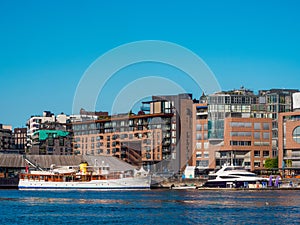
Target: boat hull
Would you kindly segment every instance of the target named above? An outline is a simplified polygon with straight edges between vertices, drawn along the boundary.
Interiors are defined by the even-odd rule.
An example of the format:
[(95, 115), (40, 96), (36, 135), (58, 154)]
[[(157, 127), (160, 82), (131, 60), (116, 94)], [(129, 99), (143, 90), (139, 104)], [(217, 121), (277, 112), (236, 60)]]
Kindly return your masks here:
[(253, 184), (253, 185), (255, 184), (264, 182), (267, 183), (267, 180), (263, 179), (265, 180), (225, 180), (227, 181), (223, 180), (207, 181), (203, 186), (203, 187), (214, 188), (233, 188), (231, 187), (237, 188), (241, 188), (248, 187), (248, 185)]
[(63, 189), (78, 190), (82, 189), (87, 190), (133, 190), (146, 189), (150, 189), (150, 182), (151, 182), (149, 177), (143, 177), (139, 178), (124, 178), (120, 179), (102, 180), (94, 180), (86, 182), (72, 182), (74, 181), (66, 182), (49, 182), (41, 180), (31, 180), (21, 179), (18, 186), (19, 190), (25, 190), (36, 189), (47, 190), (51, 189), (56, 190)]
[(196, 189), (196, 186), (179, 186), (177, 187), (176, 185), (175, 187), (171, 187), (172, 190), (192, 190)]

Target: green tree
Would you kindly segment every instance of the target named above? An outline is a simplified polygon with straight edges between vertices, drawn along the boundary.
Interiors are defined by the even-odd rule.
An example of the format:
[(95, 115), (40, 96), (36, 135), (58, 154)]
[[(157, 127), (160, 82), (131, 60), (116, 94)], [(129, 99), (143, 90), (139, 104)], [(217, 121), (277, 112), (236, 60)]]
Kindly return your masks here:
[(269, 158), (265, 160), (265, 164), (264, 167), (268, 169), (277, 168), (278, 168), (278, 157), (274, 158)]

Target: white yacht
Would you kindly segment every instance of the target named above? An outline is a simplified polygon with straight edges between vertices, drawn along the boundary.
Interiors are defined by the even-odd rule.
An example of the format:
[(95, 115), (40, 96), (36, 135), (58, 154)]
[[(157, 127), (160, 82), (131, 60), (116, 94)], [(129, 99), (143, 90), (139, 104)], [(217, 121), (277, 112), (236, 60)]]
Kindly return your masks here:
[(208, 179), (208, 180), (203, 186), (203, 187), (220, 188), (232, 188), (249, 187), (249, 184), (260, 184), (264, 181), (267, 185), (268, 179), (266, 178), (259, 177), (254, 173), (250, 172), (243, 167), (239, 166), (234, 166), (226, 165), (221, 168), (221, 169), (214, 173), (210, 173)]

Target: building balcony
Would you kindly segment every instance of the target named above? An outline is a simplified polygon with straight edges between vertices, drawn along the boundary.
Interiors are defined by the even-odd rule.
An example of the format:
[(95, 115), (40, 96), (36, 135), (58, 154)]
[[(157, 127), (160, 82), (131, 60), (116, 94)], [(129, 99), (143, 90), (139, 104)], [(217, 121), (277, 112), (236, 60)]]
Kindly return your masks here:
[(300, 156), (291, 156), (289, 157), (283, 157), (284, 160), (300, 160)]
[(197, 112), (196, 115), (199, 116), (208, 115), (208, 112)]

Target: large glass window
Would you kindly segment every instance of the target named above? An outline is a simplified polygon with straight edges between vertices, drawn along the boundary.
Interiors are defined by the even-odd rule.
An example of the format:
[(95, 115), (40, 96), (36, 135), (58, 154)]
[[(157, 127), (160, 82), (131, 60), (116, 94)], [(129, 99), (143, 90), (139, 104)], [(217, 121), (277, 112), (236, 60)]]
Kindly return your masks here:
[(260, 151), (254, 151), (254, 157), (260, 157)]
[(256, 139), (260, 139), (260, 132), (254, 132), (254, 138)]
[(209, 142), (204, 142), (204, 149), (208, 149), (209, 147)]
[(199, 133), (197, 134), (196, 135), (196, 140), (201, 140), (202, 139), (202, 135), (203, 134)]
[(293, 140), (298, 143), (300, 144), (300, 126), (296, 127), (293, 131)]
[(204, 158), (209, 158), (209, 152), (205, 151), (204, 154)]
[(196, 154), (196, 158), (201, 158), (202, 156), (202, 152), (197, 152)]
[(261, 124), (259, 123), (254, 123), (254, 129), (257, 130), (261, 129)]
[(263, 135), (263, 139), (269, 139), (270, 137), (270, 133), (264, 132)]
[(269, 125), (271, 124), (267, 123), (263, 123), (263, 129), (265, 130), (269, 130), (270, 126)]
[(208, 160), (197, 160), (196, 162), (196, 166), (199, 167), (208, 167), (208, 163), (209, 165)]
[(196, 130), (199, 131), (203, 130), (202, 129), (202, 128), (201, 124), (197, 124), (196, 126)]
[(263, 157), (269, 157), (269, 151), (263, 151)]

